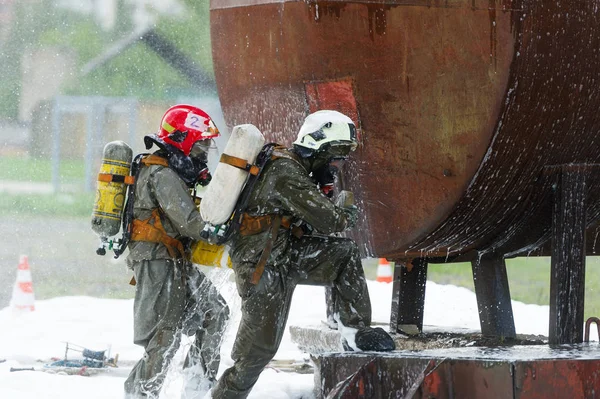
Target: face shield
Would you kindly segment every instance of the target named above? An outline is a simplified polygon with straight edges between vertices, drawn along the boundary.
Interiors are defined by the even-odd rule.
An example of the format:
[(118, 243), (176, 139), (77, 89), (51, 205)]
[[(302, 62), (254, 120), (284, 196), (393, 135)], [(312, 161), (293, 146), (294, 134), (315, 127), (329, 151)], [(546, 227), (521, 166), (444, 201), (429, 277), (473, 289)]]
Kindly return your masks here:
[(213, 150), (217, 150), (217, 147), (213, 139), (206, 139), (200, 140), (195, 142), (192, 147), (190, 153), (190, 158), (195, 159), (206, 164), (208, 161), (208, 157), (209, 151)]
[(322, 147), (321, 151), (317, 152), (314, 157), (312, 174), (318, 183), (321, 189), (325, 195), (331, 198), (333, 194), (334, 183), (338, 174), (342, 169), (351, 152), (356, 148), (355, 143), (343, 141), (328, 143)]
[(211, 149), (217, 149), (213, 139), (206, 139), (204, 140), (200, 140), (194, 143), (191, 149), (189, 157), (192, 161), (195, 170), (198, 176), (197, 183), (205, 187), (211, 180), (211, 176), (207, 166), (208, 160), (208, 154)]
[(352, 151), (354, 151), (356, 147), (356, 143), (350, 142), (335, 142), (330, 145), (325, 151), (329, 157), (333, 160), (346, 160), (349, 156)]
[(208, 127), (206, 131), (207, 132), (204, 132), (202, 136), (205, 137), (212, 139), (212, 138), (220, 136), (220, 133), (218, 129), (211, 119), (208, 123)]

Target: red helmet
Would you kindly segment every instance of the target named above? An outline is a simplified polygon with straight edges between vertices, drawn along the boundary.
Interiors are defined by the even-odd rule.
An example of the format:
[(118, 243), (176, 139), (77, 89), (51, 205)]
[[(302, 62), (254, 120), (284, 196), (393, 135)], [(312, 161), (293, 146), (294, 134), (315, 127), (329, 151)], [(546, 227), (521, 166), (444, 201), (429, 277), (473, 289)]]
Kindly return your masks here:
[(160, 128), (156, 136), (158, 139), (179, 149), (188, 157), (194, 143), (201, 140), (210, 139), (220, 136), (220, 134), (209, 115), (199, 108), (190, 105), (180, 104), (167, 109), (162, 119)]

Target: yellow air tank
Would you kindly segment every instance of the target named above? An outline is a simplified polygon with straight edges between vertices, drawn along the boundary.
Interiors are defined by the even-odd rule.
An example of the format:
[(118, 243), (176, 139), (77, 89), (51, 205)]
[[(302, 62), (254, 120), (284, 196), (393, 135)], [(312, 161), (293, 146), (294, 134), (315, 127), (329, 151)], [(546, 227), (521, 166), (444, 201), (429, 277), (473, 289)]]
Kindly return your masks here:
[(125, 202), (127, 185), (133, 183), (133, 179), (130, 175), (133, 151), (124, 141), (114, 141), (106, 144), (104, 148), (102, 162), (97, 183), (97, 192), (92, 215), (92, 229), (99, 237), (101, 241), (101, 245), (97, 252), (100, 256), (105, 254), (105, 247), (110, 238), (118, 234), (121, 226), (121, 219)]

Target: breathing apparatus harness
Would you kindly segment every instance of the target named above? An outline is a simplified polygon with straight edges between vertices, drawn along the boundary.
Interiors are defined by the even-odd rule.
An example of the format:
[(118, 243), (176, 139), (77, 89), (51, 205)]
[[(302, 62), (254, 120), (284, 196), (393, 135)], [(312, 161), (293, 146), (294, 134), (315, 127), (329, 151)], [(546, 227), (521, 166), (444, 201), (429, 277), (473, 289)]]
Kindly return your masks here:
[(246, 210), (250, 196), (261, 174), (269, 160), (275, 160), (281, 158), (286, 158), (301, 163), (297, 155), (289, 151), (286, 147), (273, 143), (269, 143), (262, 148), (257, 157), (254, 165), (246, 165), (238, 162), (234, 159), (222, 159), (220, 161), (249, 171), (248, 179), (240, 195), (233, 213), (227, 224), (224, 234), (213, 239), (218, 246), (226, 243), (236, 232), (243, 236), (253, 235), (269, 231), (268, 238), (251, 279), (251, 284), (257, 284), (261, 277), (276, 240), (280, 227), (290, 230), (295, 237), (300, 238), (304, 233), (304, 229), (294, 223), (293, 217), (276, 213), (254, 216), (250, 215)]
[(202, 233), (203, 238), (218, 245), (223, 245), (230, 240), (234, 233), (243, 231), (244, 217), (248, 202), (251, 194), (256, 183), (268, 161), (272, 156), (276, 148), (283, 148), (275, 143), (270, 143), (263, 146), (261, 150), (257, 156), (254, 164), (248, 164), (245, 160), (224, 154), (222, 154), (220, 161), (248, 172), (248, 177), (237, 201), (233, 212), (230, 218), (224, 225), (218, 226), (210, 231), (204, 230)]
[(161, 213), (160, 208), (154, 208), (151, 215), (148, 219), (142, 220), (133, 218), (135, 198), (135, 191), (139, 173), (142, 166), (158, 165), (173, 168), (188, 186), (193, 186), (192, 198), (196, 199), (196, 192), (195, 183), (205, 186), (210, 180), (210, 173), (202, 173), (205, 169), (194, 166), (194, 172), (200, 170), (200, 175), (196, 174), (196, 178), (193, 182), (190, 174), (182, 176), (179, 169), (187, 170), (188, 163), (180, 160), (174, 161), (172, 155), (167, 158), (157, 154), (142, 153), (136, 156), (132, 163), (131, 174), (133, 177), (133, 182), (128, 185), (127, 195), (127, 199), (122, 218), (122, 238), (118, 240), (117, 244), (114, 248), (115, 258), (118, 258), (126, 249), (130, 241), (160, 242), (166, 247), (171, 257), (176, 258), (180, 258), (185, 257), (185, 253), (184, 246), (182, 242), (168, 235), (161, 222)]

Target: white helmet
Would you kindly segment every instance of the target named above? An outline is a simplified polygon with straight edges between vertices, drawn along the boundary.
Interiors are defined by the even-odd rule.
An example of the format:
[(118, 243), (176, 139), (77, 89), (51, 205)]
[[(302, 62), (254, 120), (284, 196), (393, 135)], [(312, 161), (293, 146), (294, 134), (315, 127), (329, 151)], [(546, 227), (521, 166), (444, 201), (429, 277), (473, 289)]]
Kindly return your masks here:
[(333, 146), (342, 145), (349, 148), (348, 152), (355, 150), (357, 146), (356, 129), (352, 120), (347, 116), (337, 111), (329, 110), (320, 110), (307, 116), (299, 132), (296, 140), (293, 144), (301, 156), (307, 157), (312, 155), (317, 152), (329, 149)]

